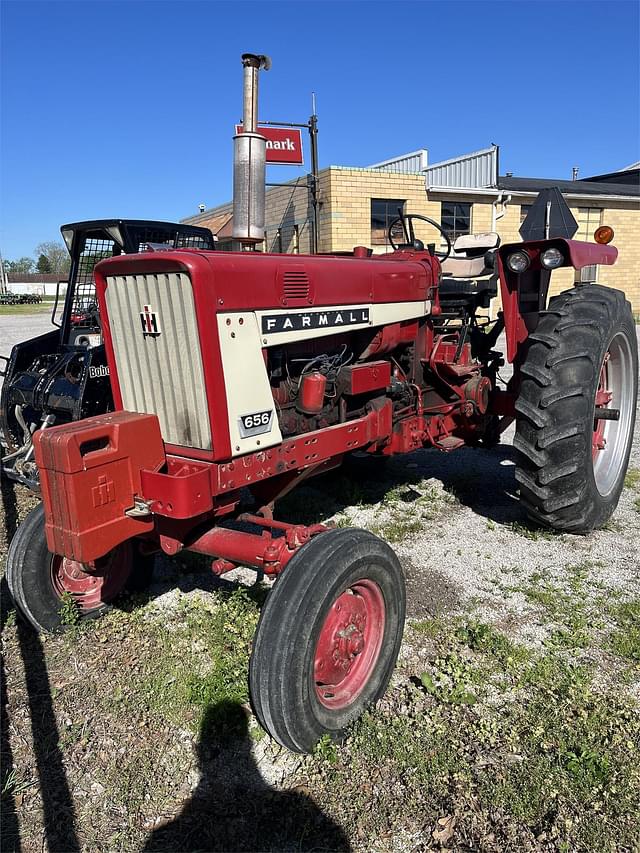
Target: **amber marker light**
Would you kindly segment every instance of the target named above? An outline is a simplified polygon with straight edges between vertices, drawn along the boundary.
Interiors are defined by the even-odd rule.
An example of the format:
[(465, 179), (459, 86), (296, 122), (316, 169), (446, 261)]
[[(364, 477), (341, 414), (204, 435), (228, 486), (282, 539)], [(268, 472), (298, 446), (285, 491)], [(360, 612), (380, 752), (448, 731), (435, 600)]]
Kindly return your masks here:
[(610, 226), (604, 225), (596, 229), (594, 236), (595, 241), (600, 244), (608, 244), (613, 240), (614, 234), (614, 230)]

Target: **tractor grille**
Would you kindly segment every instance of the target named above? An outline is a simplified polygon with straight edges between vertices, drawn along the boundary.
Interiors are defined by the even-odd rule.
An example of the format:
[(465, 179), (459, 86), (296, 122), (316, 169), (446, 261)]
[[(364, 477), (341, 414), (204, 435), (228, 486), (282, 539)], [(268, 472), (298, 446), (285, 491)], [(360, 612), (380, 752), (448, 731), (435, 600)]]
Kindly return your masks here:
[(171, 444), (211, 450), (211, 436), (204, 382), (203, 366), (191, 282), (185, 273), (115, 276), (107, 278), (106, 301), (124, 410), (142, 413), (152, 413), (158, 415), (163, 439)]

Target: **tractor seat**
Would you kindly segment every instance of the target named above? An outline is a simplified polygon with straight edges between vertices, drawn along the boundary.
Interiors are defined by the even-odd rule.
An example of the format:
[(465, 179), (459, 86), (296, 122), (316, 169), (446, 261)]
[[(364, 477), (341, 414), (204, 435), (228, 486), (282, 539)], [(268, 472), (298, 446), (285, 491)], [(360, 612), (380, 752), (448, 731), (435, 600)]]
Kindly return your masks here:
[(488, 251), (495, 249), (500, 245), (500, 238), (496, 231), (474, 235), (462, 235), (456, 239), (453, 245), (451, 255), (441, 264), (443, 276), (457, 278), (473, 278), (493, 274), (493, 269), (486, 266), (485, 256)]

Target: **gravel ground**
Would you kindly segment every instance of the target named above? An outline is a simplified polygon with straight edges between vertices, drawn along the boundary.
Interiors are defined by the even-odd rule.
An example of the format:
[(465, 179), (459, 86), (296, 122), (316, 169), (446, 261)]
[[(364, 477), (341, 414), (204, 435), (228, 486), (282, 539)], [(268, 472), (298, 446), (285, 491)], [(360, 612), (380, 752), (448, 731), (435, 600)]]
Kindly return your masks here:
[(17, 343), (47, 332), (54, 328), (50, 320), (51, 304), (34, 306), (34, 313), (10, 315), (0, 315), (0, 354), (8, 356), (13, 346)]

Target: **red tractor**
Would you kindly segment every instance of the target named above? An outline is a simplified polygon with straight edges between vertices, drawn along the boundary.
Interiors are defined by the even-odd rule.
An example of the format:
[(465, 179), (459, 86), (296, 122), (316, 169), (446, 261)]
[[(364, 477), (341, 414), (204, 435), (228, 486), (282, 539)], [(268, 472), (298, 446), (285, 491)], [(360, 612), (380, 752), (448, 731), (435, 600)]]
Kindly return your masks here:
[[(498, 247), (497, 235), (459, 238), (453, 248), (439, 225), (446, 251), (416, 240), (413, 216), (403, 216), (390, 230), (395, 251), (379, 257), (358, 246), (350, 257), (231, 253), (187, 249), (114, 257), (95, 266), (97, 297), (116, 411), (36, 432), (33, 439), (44, 501), (25, 521), (11, 543), (6, 577), (18, 608), (38, 630), (59, 630), (61, 596), (71, 593), (83, 617), (99, 615), (155, 551), (173, 555), (185, 549), (210, 556), (218, 576), (242, 564), (278, 578), (261, 613), (250, 662), (250, 691), (255, 712), (267, 732), (291, 750), (308, 752), (325, 733), (335, 737), (386, 689), (399, 652), (405, 612), (405, 589), (401, 565), (389, 545), (364, 530), (291, 524), (273, 519), (274, 502), (305, 479), (336, 467), (355, 451), (387, 456), (430, 446), (448, 452), (465, 445), (492, 444), (515, 418), (521, 498), (531, 518), (556, 530), (585, 533), (605, 523), (618, 503), (631, 447), (637, 386), (637, 341), (630, 307), (621, 292), (594, 284), (579, 285), (546, 302), (552, 269), (615, 263), (610, 229), (600, 229), (595, 244), (560, 237), (570, 212), (553, 193), (533, 206), (527, 242)], [(504, 359), (495, 346), (503, 329), (514, 377), (500, 389), (497, 374)], [(484, 312), (500, 283), (503, 310), (493, 322)]]

